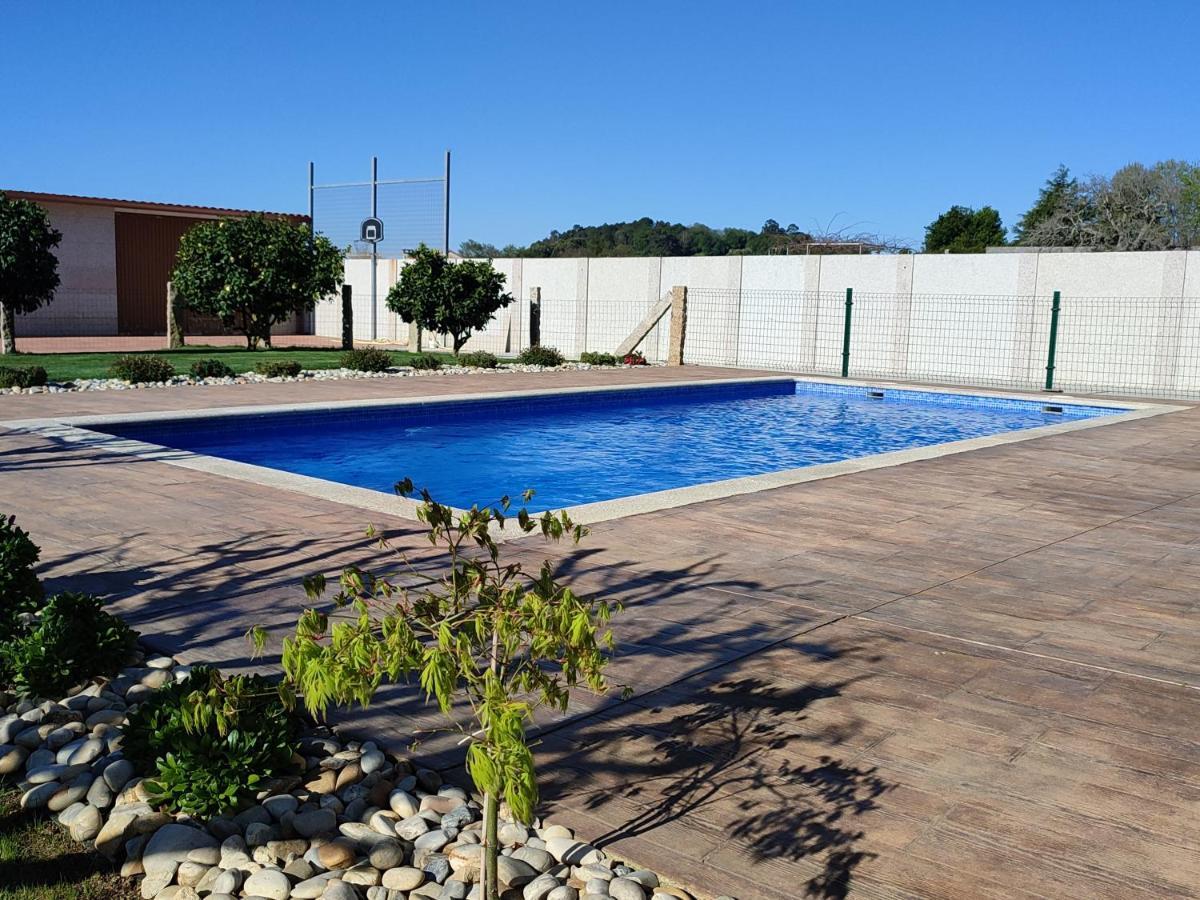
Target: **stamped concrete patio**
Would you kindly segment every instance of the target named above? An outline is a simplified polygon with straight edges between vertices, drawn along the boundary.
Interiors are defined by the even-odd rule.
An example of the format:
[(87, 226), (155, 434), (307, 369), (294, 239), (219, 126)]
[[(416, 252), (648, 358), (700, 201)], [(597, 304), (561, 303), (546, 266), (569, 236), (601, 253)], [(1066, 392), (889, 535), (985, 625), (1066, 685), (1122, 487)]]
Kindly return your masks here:
[[(532, 564), (555, 552), (576, 583), (626, 599), (612, 679), (635, 688), (632, 701), (581, 696), (568, 717), (547, 718), (540, 753), (547, 810), (613, 850), (702, 890), (750, 898), (841, 897), (1185, 897), (1200, 893), (1200, 511), (1200, 411), (1192, 410), (601, 523), (578, 550), (526, 539), (509, 546)], [(144, 459), (107, 457), (0, 430), (0, 511), (13, 512), (41, 545), (49, 587), (106, 591), (151, 642), (188, 660), (247, 665), (244, 630), (256, 622), (281, 628), (296, 618), (303, 575), (379, 559), (361, 529), (370, 521), (424, 555), (412, 522)], [(688, 369), (400, 379), (0, 397), (0, 419), (453, 393), (604, 383), (745, 376), (745, 371)], [(408, 692), (394, 691), (389, 703), (354, 718), (400, 743), (415, 726), (436, 722)], [(454, 765), (435, 739), (425, 752)]]

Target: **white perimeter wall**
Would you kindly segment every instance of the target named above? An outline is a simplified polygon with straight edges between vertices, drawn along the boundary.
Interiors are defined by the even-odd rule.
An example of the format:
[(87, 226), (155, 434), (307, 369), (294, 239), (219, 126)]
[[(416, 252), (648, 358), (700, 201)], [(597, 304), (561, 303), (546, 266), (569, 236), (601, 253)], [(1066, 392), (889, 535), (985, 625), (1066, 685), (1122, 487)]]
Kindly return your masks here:
[[(1200, 250), (1142, 253), (1038, 253), (864, 256), (765, 256), (492, 260), (517, 300), (468, 343), (468, 348), (515, 354), (528, 345), (531, 291), (541, 289), (541, 341), (573, 357), (586, 350), (612, 352), (655, 302), (677, 284), (690, 290), (685, 359), (689, 362), (816, 372), (840, 372), (845, 289), (854, 288), (851, 375), (1035, 387), (1043, 381), (1052, 292), (1063, 294), (1056, 383), (1071, 390), (1116, 390), (1167, 395), (1200, 394)], [(379, 261), (376, 338), (404, 345), (409, 328), (383, 307), (383, 298), (399, 276), (402, 261)], [(355, 336), (361, 340), (371, 339), (369, 259), (350, 259), (345, 266), (355, 297)], [(341, 334), (338, 303), (318, 307), (317, 333), (332, 336)], [(666, 318), (641, 345), (649, 359), (666, 358)]]

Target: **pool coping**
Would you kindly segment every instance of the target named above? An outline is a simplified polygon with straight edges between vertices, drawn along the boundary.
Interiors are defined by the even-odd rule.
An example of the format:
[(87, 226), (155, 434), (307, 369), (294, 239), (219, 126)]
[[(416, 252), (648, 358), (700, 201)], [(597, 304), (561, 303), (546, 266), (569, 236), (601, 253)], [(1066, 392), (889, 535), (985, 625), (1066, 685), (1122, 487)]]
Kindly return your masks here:
[(916, 386), (910, 383), (783, 374), (779, 375), (612, 385), (589, 385), (558, 388), (428, 395), (416, 397), (334, 401), (24, 419), (0, 422), (0, 428), (111, 454), (135, 457), (276, 488), (414, 521), (421, 501), (276, 469), (185, 451), (92, 430), (95, 426), (286, 413), (417, 406), (464, 402), (740, 384), (792, 382), (1038, 402), (1056, 405), (1121, 406), (1124, 412), (921, 447), (885, 452), (841, 461), (722, 480), (567, 507), (565, 511), (575, 522), (585, 525), (892, 466), (1187, 410), (1189, 406), (1108, 398), (939, 386)]

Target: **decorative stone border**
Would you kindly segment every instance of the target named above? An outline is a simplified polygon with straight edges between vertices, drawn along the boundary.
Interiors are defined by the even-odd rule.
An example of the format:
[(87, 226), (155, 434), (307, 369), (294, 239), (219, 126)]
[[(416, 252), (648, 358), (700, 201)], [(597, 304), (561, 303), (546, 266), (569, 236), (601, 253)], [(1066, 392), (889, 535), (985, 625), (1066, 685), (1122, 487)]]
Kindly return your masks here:
[[(95, 679), (58, 701), (31, 702), (0, 693), (0, 775), (16, 779), (23, 807), (51, 812), (72, 838), (121, 863), (121, 876), (140, 877), (143, 900), (290, 900), (477, 900), (481, 895), (481, 804), (460, 787), (445, 783), (437, 772), (412, 761), (388, 755), (373, 741), (346, 740), (324, 727), (311, 728), (297, 742), (299, 775), (272, 780), (254, 805), (234, 815), (204, 822), (155, 810), (139, 774), (122, 753), (123, 728), (130, 713), (159, 687), (185, 677), (191, 669), (166, 656), (145, 657), (140, 650), (132, 664), (112, 680)], [(697, 894), (663, 883), (655, 873), (620, 862), (563, 826), (540, 820), (530, 828), (515, 822), (501, 805), (499, 876), (504, 900), (695, 900)]]
[(575, 362), (568, 362), (556, 367), (549, 367), (503, 362), (493, 368), (486, 368), (446, 365), (436, 369), (416, 369), (406, 366), (395, 367), (381, 372), (365, 372), (346, 368), (330, 369), (304, 370), (297, 376), (268, 377), (252, 372), (226, 377), (198, 378), (187, 375), (179, 375), (166, 382), (133, 383), (118, 379), (83, 379), (67, 382), (53, 382), (43, 386), (24, 388), (0, 388), (0, 395), (122, 390), (145, 390), (177, 387), (317, 381), (411, 377), (434, 375), (465, 375), (517, 373), (537, 373), (549, 371), (581, 371), (595, 369), (644, 368), (640, 366), (598, 366)]

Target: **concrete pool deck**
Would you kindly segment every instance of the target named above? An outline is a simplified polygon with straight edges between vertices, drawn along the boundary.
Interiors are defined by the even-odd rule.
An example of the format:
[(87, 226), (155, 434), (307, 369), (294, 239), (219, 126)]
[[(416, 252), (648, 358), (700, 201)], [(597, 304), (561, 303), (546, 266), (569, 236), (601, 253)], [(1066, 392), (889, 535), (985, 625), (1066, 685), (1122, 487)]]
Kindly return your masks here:
[[(549, 721), (540, 751), (547, 809), (618, 852), (689, 884), (742, 897), (1195, 897), (1200, 880), (1200, 636), (1200, 410), (1178, 412), (598, 523), (577, 551), (524, 539), (509, 548), (532, 563), (555, 552), (578, 583), (626, 598), (613, 679), (635, 687), (636, 698), (618, 706), (581, 696), (569, 720)], [(412, 523), (310, 497), (153, 462), (0, 432), (0, 502), (42, 545), (48, 585), (111, 592), (117, 608), (159, 645), (187, 659), (246, 664), (243, 631), (256, 622), (279, 626), (295, 620), (303, 575), (377, 557), (361, 528), (372, 520), (403, 546), (420, 547)], [(419, 378), (1, 397), (0, 420), (741, 376), (761, 373), (689, 368)], [(400, 740), (410, 722), (436, 722), (408, 695), (396, 695), (393, 716), (378, 706), (357, 719)]]

